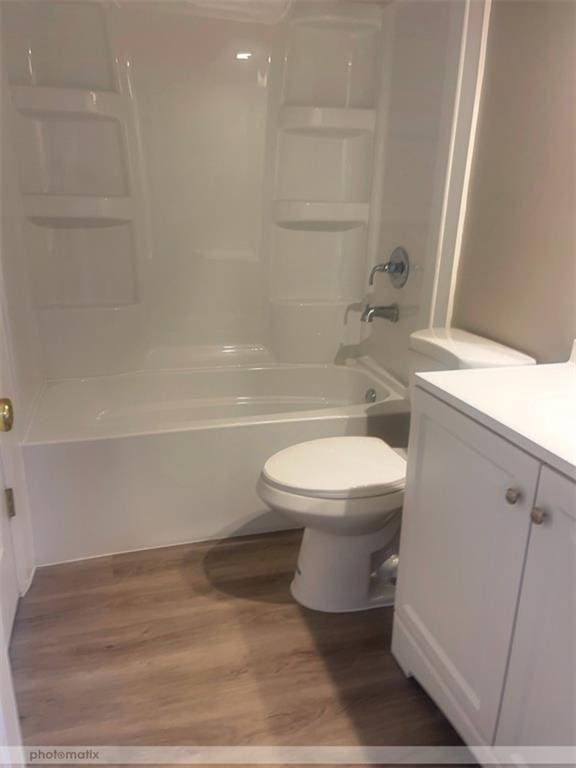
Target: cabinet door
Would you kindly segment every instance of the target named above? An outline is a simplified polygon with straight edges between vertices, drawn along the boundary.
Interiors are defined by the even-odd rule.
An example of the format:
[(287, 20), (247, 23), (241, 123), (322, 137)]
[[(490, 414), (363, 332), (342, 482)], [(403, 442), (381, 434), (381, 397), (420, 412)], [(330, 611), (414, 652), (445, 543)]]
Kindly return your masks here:
[(539, 483), (536, 507), (544, 513), (543, 522), (532, 526), (509, 668), (497, 738), (498, 745), (550, 745), (563, 746), (576, 745), (576, 483), (544, 466)]
[[(413, 396), (413, 419), (409, 450), (407, 487), (403, 519), (393, 650), (406, 671), (419, 679), (466, 738), (477, 738), (488, 745), (493, 742), (528, 538), (538, 472), (537, 461), (471, 419), (417, 388)], [(402, 658), (401, 643), (417, 649), (412, 659), (422, 661), (419, 671), (409, 668)], [(516, 501), (512, 492), (506, 500), (507, 490), (519, 492)]]

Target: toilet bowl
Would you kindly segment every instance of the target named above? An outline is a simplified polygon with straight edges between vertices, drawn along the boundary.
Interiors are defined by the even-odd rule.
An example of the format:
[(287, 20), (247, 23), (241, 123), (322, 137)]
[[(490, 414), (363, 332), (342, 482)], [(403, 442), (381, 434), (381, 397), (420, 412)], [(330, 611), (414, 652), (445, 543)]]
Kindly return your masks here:
[[(273, 509), (280, 510), (305, 529), (291, 591), (297, 601), (308, 608), (330, 612), (358, 611), (392, 604), (394, 600), (394, 585), (406, 468), (406, 463), (401, 451), (374, 437), (335, 437), (316, 440), (291, 446), (270, 457), (263, 468), (258, 484), (259, 496)], [(424, 371), (525, 365), (535, 365), (534, 359), (517, 351), (458, 329), (431, 328), (413, 333), (410, 338), (408, 361), (410, 375)]]
[(273, 509), (280, 510), (305, 529), (296, 571), (291, 587), (292, 594), (298, 602), (309, 608), (329, 612), (357, 611), (392, 604), (394, 595), (393, 571), (382, 566), (396, 554), (405, 476), (405, 459), (382, 440), (372, 437), (334, 437), (314, 440), (289, 447), (272, 456), (266, 463), (258, 483), (259, 496)]

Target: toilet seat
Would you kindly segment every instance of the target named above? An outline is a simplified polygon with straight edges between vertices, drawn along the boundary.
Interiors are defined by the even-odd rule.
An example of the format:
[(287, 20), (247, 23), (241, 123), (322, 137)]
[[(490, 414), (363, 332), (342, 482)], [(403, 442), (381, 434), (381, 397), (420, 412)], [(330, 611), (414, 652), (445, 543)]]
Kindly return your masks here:
[(270, 507), (283, 511), (303, 526), (326, 531), (338, 536), (362, 535), (382, 528), (390, 514), (397, 512), (402, 505), (406, 463), (405, 459), (382, 440), (370, 437), (335, 437), (314, 440), (291, 446), (272, 456), (265, 464), (258, 485), (258, 494)]
[(348, 536), (358, 534), (364, 534), (380, 529), (391, 514), (397, 513), (403, 502), (403, 491), (392, 492), (384, 495), (349, 499), (323, 498), (316, 496), (308, 496), (279, 488), (270, 483), (261, 475), (257, 487), (258, 496), (269, 506), (287, 514), (302, 527), (311, 527), (329, 532), (338, 536)]
[(345, 500), (374, 498), (399, 493), (405, 488), (406, 460), (379, 438), (347, 436), (317, 439), (291, 446), (270, 457), (264, 466), (261, 479), (267, 485), (285, 493), (326, 500)]

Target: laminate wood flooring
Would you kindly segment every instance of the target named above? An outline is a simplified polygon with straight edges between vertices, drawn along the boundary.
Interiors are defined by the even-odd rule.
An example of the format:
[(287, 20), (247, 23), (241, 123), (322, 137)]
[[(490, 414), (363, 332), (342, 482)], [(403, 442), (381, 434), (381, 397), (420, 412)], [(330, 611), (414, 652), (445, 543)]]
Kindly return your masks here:
[(40, 569), (19, 607), (11, 647), (14, 680), (25, 742), (31, 745), (461, 745), (460, 739), (439, 710), (415, 682), (406, 679), (390, 653), (392, 608), (349, 614), (323, 614), (300, 608), (288, 592), (302, 533), (291, 531), (124, 554)]

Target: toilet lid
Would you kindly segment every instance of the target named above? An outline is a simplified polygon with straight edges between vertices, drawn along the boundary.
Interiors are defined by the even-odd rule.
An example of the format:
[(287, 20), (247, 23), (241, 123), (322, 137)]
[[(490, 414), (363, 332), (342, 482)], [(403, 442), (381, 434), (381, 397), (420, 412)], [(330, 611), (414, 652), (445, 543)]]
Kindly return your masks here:
[(332, 437), (301, 443), (287, 448), (270, 457), (264, 466), (263, 476), (266, 481), (279, 488), (293, 493), (324, 498), (356, 498), (383, 495), (403, 490), (405, 481), (406, 461), (381, 439), (370, 437)]

